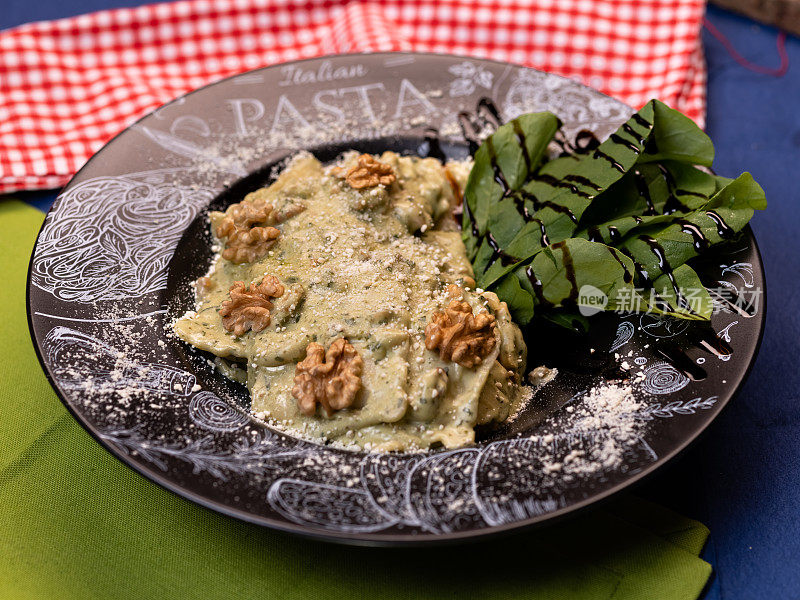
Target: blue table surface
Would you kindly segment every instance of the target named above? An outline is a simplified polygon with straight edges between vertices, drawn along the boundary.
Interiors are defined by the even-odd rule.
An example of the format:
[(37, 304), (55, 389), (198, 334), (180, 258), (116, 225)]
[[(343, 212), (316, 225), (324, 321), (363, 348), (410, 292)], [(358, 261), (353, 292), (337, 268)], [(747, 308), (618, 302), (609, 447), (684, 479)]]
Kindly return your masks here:
[[(638, 489), (641, 494), (707, 524), (712, 532), (703, 556), (714, 566), (714, 575), (704, 595), (705, 600), (800, 599), (800, 370), (798, 366), (800, 319), (791, 302), (800, 299), (798, 260), (800, 253), (800, 212), (797, 208), (794, 169), (800, 168), (800, 40), (790, 37), (787, 44), (791, 67), (781, 79), (752, 72), (737, 64), (716, 39), (703, 32), (708, 68), (708, 130), (717, 148), (716, 171), (730, 177), (748, 169), (766, 190), (770, 205), (766, 212), (756, 215), (752, 223), (766, 266), (769, 306), (765, 336), (756, 364), (743, 390), (698, 443)], [(761, 65), (777, 66), (776, 30), (710, 6), (708, 19), (729, 38), (746, 58)], [(136, 0), (4, 0), (0, 16), (0, 29), (35, 20), (57, 18), (106, 8), (144, 4)], [(48, 208), (56, 192), (23, 193), (22, 198), (43, 209)]]

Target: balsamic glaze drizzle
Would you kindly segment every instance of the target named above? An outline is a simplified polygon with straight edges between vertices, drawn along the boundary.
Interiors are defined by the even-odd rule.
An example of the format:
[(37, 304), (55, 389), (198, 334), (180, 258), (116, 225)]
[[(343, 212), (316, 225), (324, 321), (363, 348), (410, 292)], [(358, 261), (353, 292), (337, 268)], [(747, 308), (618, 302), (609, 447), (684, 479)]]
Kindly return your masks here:
[(520, 188), (516, 193), (520, 195), (524, 200), (528, 200), (532, 202), (534, 210), (534, 212), (540, 210), (541, 208), (548, 207), (552, 209), (553, 211), (565, 214), (575, 223), (577, 224), (578, 220), (575, 214), (568, 207), (557, 204), (549, 200), (539, 200), (535, 195), (528, 191)]
[(573, 149), (576, 154), (588, 154), (597, 148), (600, 144), (600, 140), (596, 137), (594, 133), (588, 130), (582, 130), (576, 134), (575, 142), (573, 146)]
[(531, 221), (539, 224), (541, 235), (541, 240), (540, 242), (542, 247), (548, 246), (550, 242), (544, 225), (541, 219), (536, 218), (532, 218)]
[(469, 204), (466, 198), (464, 198), (463, 203), (463, 214), (466, 215), (471, 227), (471, 232), (473, 237), (478, 238), (480, 237), (480, 233), (474, 216), (471, 211)]
[(492, 138), (488, 137), (485, 141), (495, 181), (500, 185), (503, 190), (503, 197), (506, 197), (511, 191), (510, 187), (502, 171), (499, 166)]
[(635, 140), (640, 144), (644, 144), (646, 138), (636, 132), (630, 124), (626, 122), (623, 124), (622, 129)]
[(615, 133), (611, 134), (609, 139), (618, 144), (625, 146), (638, 155), (641, 150), (636, 144), (627, 140)]
[(614, 258), (620, 265), (623, 269), (624, 272), (623, 277), (623, 281), (626, 283), (633, 283), (633, 275), (628, 269), (624, 263), (620, 258), (617, 252), (614, 248), (609, 247), (609, 251)]
[(560, 150), (558, 157), (560, 158), (567, 157), (574, 157), (575, 146), (569, 143), (565, 138), (563, 133), (561, 129), (558, 129), (552, 141)]
[(424, 134), (424, 139), (427, 144), (427, 150), (424, 156), (439, 159), (443, 164), (447, 161), (447, 157), (441, 148), (438, 129), (433, 128), (427, 128)]
[(604, 239), (600, 232), (599, 228), (596, 226), (592, 226), (587, 229), (588, 239), (589, 241), (594, 242), (604, 243)]
[(659, 267), (663, 274), (666, 275), (670, 282), (674, 291), (678, 305), (691, 314), (697, 314), (691, 307), (688, 301), (682, 294), (675, 278), (672, 267), (666, 258), (666, 254), (662, 246), (652, 237), (645, 235), (639, 235), (639, 239), (647, 244), (657, 259)]
[(484, 122), (492, 125), (496, 128), (499, 128), (503, 124), (503, 119), (498, 108), (492, 99), (487, 97), (482, 97), (478, 102), (476, 111), (478, 118)]
[(649, 187), (645, 178), (639, 169), (634, 169), (633, 171), (634, 179), (639, 195), (644, 199), (647, 205), (647, 210), (643, 213), (648, 216), (657, 214), (657, 212), (650, 193)]
[(551, 302), (544, 297), (543, 290), (543, 284), (532, 270), (532, 266), (528, 266), (525, 271), (526, 275), (530, 282), (539, 305), (540, 305), (544, 308), (555, 306)]
[(663, 214), (668, 215), (677, 211), (688, 212), (690, 209), (678, 199), (676, 192), (676, 183), (674, 178), (667, 168), (662, 164), (658, 163), (658, 167), (666, 183), (669, 195), (663, 209)]
[(632, 260), (638, 281), (643, 288), (648, 289), (652, 287), (652, 282), (647, 271), (645, 270), (643, 265), (636, 260), (628, 248), (620, 248), (619, 250), (630, 259)]
[[(561, 252), (565, 276), (570, 285), (570, 294), (560, 303), (563, 305), (576, 305), (579, 296), (579, 292), (573, 258), (566, 241), (563, 241), (552, 244), (552, 250), (558, 250)], [(552, 302), (544, 298), (542, 283), (533, 270), (532, 265), (530, 265), (526, 268), (525, 272), (531, 284), (539, 304), (546, 308), (554, 306)], [(609, 248), (609, 252), (620, 265), (624, 271), (623, 280), (627, 283), (633, 282), (633, 275), (620, 258), (615, 249)]]
[(504, 267), (517, 261), (516, 258), (506, 253), (501, 249), (499, 244), (491, 233), (487, 231), (486, 239), (493, 252), (487, 265), (487, 268), (496, 262), (498, 258), (501, 259), (501, 263)]
[(470, 155), (475, 155), (480, 146), (480, 140), (477, 127), (475, 125), (473, 117), (468, 113), (462, 112), (458, 114), (458, 120), (462, 135), (467, 143)]
[(676, 189), (675, 194), (679, 196), (692, 196), (700, 198), (706, 199), (709, 197), (705, 194), (701, 193), (683, 189)]
[(598, 191), (602, 189), (599, 185), (587, 178), (582, 176), (572, 174), (574, 175), (567, 175), (563, 178), (565, 182), (566, 181), (571, 181)]
[(479, 133), (485, 126), (490, 125), (496, 129), (502, 124), (503, 120), (498, 108), (490, 98), (484, 97), (479, 100), (474, 114), (465, 111), (458, 113), (458, 121), (464, 138), (468, 145), (470, 154), (474, 155), (480, 146), (481, 142)]
[(680, 224), (682, 231), (692, 236), (694, 248), (698, 254), (706, 250), (710, 247), (710, 242), (703, 233), (701, 227), (685, 219), (676, 219), (675, 223)]
[(577, 304), (578, 297), (579, 293), (573, 259), (565, 240), (553, 244), (552, 247), (555, 250), (559, 250), (562, 254), (562, 260), (565, 272), (565, 276), (571, 287), (569, 296), (561, 302), (564, 305), (573, 305)]
[(691, 337), (694, 342), (707, 351), (719, 358), (729, 357), (733, 352), (732, 347), (723, 340), (717, 336), (713, 330), (709, 330), (705, 329), (698, 329), (693, 331)]
[(517, 211), (523, 218), (527, 222), (533, 220), (533, 216), (529, 213), (523, 197), (520, 193), (516, 193), (511, 196), (515, 203)]
[(529, 153), (526, 144), (526, 137), (518, 120), (514, 118), (511, 122), (521, 150), (528, 172), (531, 172), (533, 167)]
[(707, 375), (706, 371), (689, 358), (684, 351), (674, 345), (662, 345), (655, 350), (668, 362), (687, 377), (694, 381), (699, 381), (705, 379)]
[(595, 149), (592, 155), (594, 159), (601, 158), (609, 162), (613, 168), (622, 173), (626, 172), (625, 171), (624, 166), (612, 157), (599, 149)]
[(658, 154), (658, 148), (655, 136), (652, 132), (647, 141), (644, 149), (646, 153), (656, 155), (654, 154)]
[(727, 224), (717, 212), (712, 210), (706, 211), (706, 215), (716, 224), (718, 234), (721, 238), (726, 239), (732, 238), (735, 234), (735, 231)]
[(581, 190), (574, 184), (570, 183), (564, 178), (560, 179), (548, 174), (536, 174), (530, 179), (541, 182), (552, 187), (569, 189), (574, 194), (580, 197), (589, 199), (594, 197), (594, 195), (585, 192)]

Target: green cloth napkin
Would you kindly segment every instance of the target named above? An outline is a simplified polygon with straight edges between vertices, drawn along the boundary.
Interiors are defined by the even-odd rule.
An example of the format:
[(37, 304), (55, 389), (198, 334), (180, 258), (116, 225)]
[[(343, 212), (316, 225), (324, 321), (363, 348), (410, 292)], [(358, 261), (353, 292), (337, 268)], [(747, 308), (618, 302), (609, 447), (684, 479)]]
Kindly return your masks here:
[(39, 367), (28, 334), (25, 312), (26, 272), (30, 250), (44, 215), (20, 202), (2, 201), (0, 205), (2, 280), (0, 287), (0, 382), (0, 597), (6, 599), (64, 599), (257, 598), (262, 599), (327, 598), (436, 599), (443, 598), (542, 599), (697, 599), (711, 572), (711, 566), (697, 557), (709, 533), (702, 524), (631, 496), (560, 524), (485, 543), (422, 549), (353, 548), (305, 540), (254, 526), (217, 514), (167, 492), (116, 461), (74, 422), (53, 393)]

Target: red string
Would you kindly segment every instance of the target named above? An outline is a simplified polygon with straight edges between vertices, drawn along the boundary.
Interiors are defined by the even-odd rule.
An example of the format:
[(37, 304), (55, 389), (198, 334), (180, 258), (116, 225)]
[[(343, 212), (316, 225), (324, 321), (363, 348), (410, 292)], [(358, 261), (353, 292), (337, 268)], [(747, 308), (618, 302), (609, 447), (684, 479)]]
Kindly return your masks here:
[(786, 74), (789, 66), (789, 59), (786, 48), (786, 38), (787, 36), (785, 31), (779, 31), (776, 41), (777, 50), (780, 58), (780, 65), (776, 68), (767, 67), (753, 63), (744, 58), (735, 48), (728, 38), (717, 29), (708, 19), (704, 17), (703, 24), (710, 34), (717, 39), (736, 62), (745, 68), (754, 72), (768, 75), (776, 77), (781, 77)]

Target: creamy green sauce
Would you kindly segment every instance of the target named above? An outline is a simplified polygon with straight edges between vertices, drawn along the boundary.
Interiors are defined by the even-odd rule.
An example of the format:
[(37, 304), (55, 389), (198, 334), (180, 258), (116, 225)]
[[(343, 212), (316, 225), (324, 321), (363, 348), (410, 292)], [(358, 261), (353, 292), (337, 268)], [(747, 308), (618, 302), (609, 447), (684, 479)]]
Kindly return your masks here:
[[(432, 158), (404, 157), (387, 151), (378, 160), (392, 166), (398, 180), (390, 186), (354, 190), (309, 153), (296, 156), (273, 184), (248, 196), (265, 198), (281, 213), (301, 205), (306, 209), (276, 226), (282, 233), (268, 255), (254, 263), (234, 264), (218, 256), (209, 273), (211, 288), (197, 292), (197, 308), (174, 323), (174, 332), (187, 343), (216, 355), (221, 372), (237, 381), (245, 381), (251, 393), (253, 413), (284, 429), (315, 440), (327, 440), (374, 450), (410, 450), (442, 445), (450, 449), (474, 442), (476, 425), (507, 419), (521, 395), (520, 374), (525, 366), (525, 344), (505, 305), (491, 293), (465, 292), (464, 299), (477, 311), (487, 309), (496, 316), (498, 343), (480, 365), (470, 369), (440, 359), (438, 353), (426, 350), (424, 331), (430, 315), (448, 305), (447, 286), (473, 276), (452, 210), (457, 200), (440, 162)], [(302, 415), (292, 394), (296, 364), (305, 357), (306, 346), (313, 341), (327, 347), (337, 337), (346, 337), (364, 360), (362, 387), (353, 406), (327, 417), (320, 411), (311, 417)], [(276, 276), (287, 290), (274, 304), (272, 323), (263, 331), (236, 336), (223, 329), (219, 309), (234, 281), (258, 282), (266, 275)], [(467, 165), (455, 164), (447, 167), (462, 189), (469, 171)], [(347, 170), (358, 155), (349, 152), (337, 165)], [(212, 232), (224, 214), (210, 214)]]

